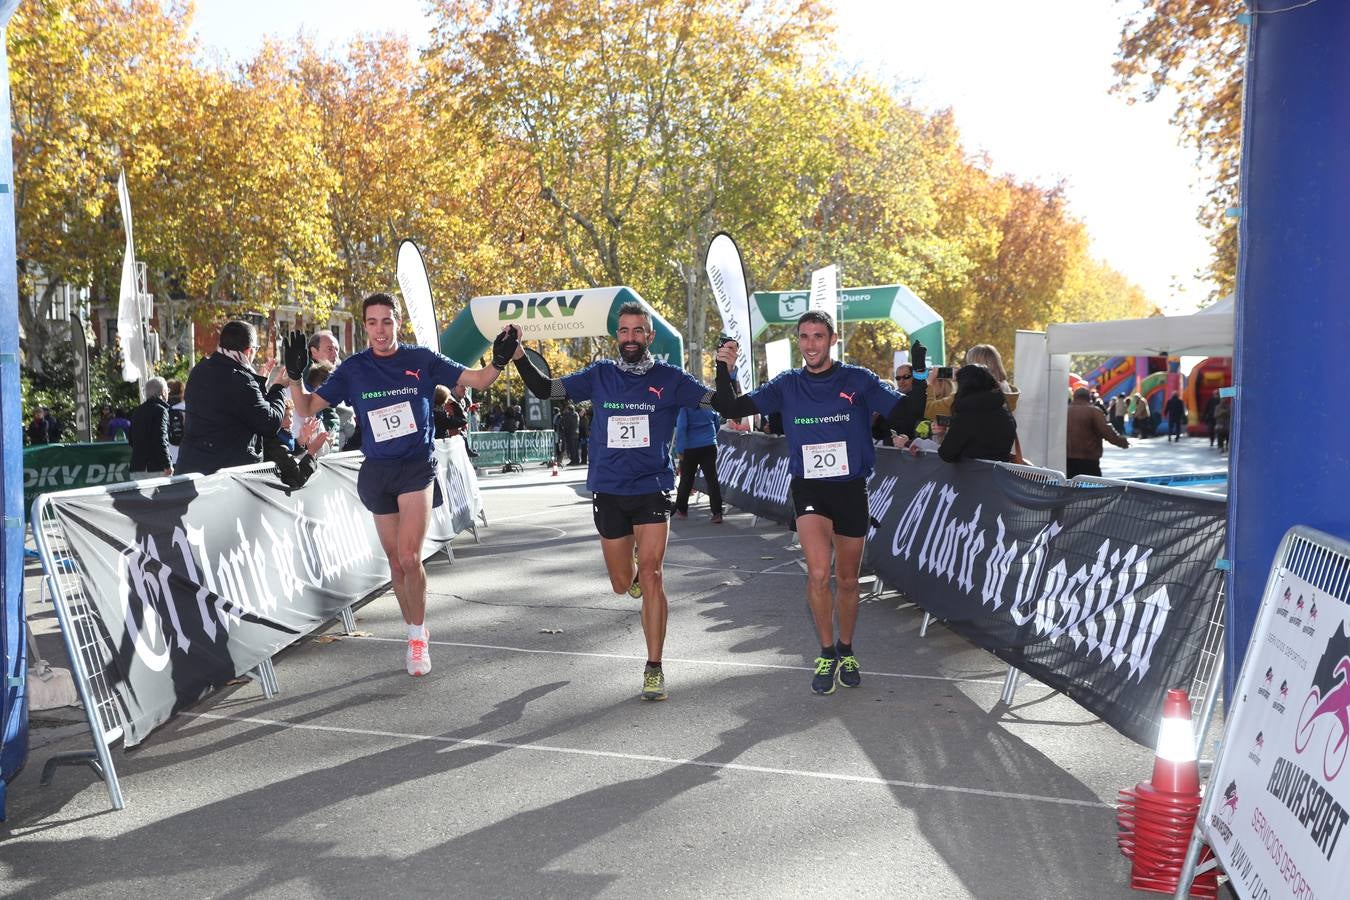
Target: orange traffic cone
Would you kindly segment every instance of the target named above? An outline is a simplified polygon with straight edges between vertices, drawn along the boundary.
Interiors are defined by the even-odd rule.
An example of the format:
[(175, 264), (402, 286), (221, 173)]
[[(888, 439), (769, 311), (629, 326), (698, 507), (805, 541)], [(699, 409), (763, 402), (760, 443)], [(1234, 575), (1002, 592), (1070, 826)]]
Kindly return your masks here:
[[(1169, 894), (1176, 892), (1189, 841), (1201, 803), (1190, 703), (1185, 691), (1173, 688), (1166, 696), (1151, 781), (1121, 792), (1118, 813), (1118, 844), (1123, 854), (1132, 860), (1131, 885), (1133, 889)], [(1192, 895), (1209, 898), (1217, 897), (1217, 871), (1212, 868), (1196, 879), (1190, 889)]]

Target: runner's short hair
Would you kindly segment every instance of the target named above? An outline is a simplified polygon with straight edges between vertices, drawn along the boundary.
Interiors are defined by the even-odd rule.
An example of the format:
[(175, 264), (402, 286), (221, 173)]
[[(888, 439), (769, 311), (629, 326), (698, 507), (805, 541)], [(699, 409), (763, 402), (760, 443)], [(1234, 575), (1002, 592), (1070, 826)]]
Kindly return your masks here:
[(618, 311), (618, 316), (621, 317), (625, 315), (637, 315), (645, 317), (650, 324), (652, 320), (651, 312), (642, 304), (634, 301), (627, 301), (621, 305)]
[(397, 303), (390, 294), (383, 292), (376, 292), (367, 296), (364, 300), (362, 306), (362, 319), (366, 317), (368, 309), (372, 306), (380, 305), (390, 307), (394, 318), (399, 318), (399, 311)]
[[(325, 329), (316, 332), (310, 336), (307, 342), (307, 348), (311, 353), (317, 349), (323, 337), (327, 337), (332, 339), (336, 345), (336, 337), (332, 331)], [(363, 310), (363, 318), (364, 316), (364, 308)]]
[(826, 326), (830, 335), (835, 334), (835, 326), (833, 318), (826, 312), (821, 310), (808, 310), (799, 317), (797, 324), (798, 332), (802, 324), (808, 322), (817, 322)]

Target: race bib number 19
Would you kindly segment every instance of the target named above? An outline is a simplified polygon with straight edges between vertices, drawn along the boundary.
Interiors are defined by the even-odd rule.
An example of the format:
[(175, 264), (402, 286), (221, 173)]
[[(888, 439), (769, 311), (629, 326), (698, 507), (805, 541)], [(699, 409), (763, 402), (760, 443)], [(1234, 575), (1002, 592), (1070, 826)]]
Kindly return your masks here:
[(607, 427), (607, 446), (617, 449), (650, 447), (649, 419), (648, 415), (634, 415), (632, 416), (609, 416)]
[(807, 444), (802, 447), (804, 475), (807, 479), (842, 476), (849, 474), (847, 448), (846, 441)]
[(409, 402), (403, 402), (368, 412), (372, 438), (377, 442), (382, 442), (416, 432), (418, 428)]

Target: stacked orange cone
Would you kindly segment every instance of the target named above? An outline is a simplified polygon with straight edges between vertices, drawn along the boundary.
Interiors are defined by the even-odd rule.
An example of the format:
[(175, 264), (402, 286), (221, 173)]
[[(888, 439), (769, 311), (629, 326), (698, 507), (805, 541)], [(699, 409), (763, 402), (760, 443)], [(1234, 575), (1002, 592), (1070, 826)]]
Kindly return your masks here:
[[(1123, 854), (1132, 861), (1131, 884), (1132, 889), (1173, 895), (1176, 891), (1189, 842), (1201, 804), (1190, 700), (1184, 690), (1171, 689), (1165, 699), (1154, 769), (1150, 781), (1120, 792), (1118, 814), (1118, 844)], [(1206, 898), (1217, 897), (1217, 870), (1212, 868), (1195, 878), (1190, 890), (1191, 895)], [(1212, 855), (1206, 847), (1201, 864)]]

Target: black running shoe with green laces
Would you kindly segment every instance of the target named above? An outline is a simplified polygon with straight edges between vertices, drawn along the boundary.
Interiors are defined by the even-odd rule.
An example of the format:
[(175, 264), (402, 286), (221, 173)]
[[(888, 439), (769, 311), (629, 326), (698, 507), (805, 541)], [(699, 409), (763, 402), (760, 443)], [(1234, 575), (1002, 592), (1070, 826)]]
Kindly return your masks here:
[(836, 690), (836, 673), (839, 666), (839, 660), (835, 657), (817, 657), (815, 661), (815, 669), (811, 685), (813, 693), (821, 695), (830, 695)]
[(860, 687), (861, 679), (858, 662), (855, 655), (850, 654), (839, 656), (838, 681), (843, 687), (852, 688)]
[(662, 669), (644, 668), (643, 687), (640, 697), (645, 701), (661, 701), (668, 699)]

